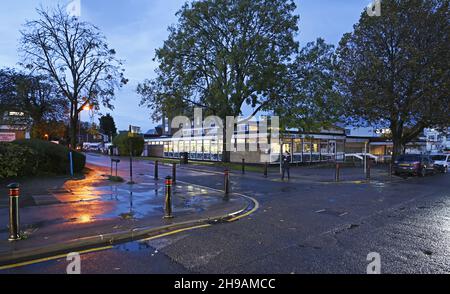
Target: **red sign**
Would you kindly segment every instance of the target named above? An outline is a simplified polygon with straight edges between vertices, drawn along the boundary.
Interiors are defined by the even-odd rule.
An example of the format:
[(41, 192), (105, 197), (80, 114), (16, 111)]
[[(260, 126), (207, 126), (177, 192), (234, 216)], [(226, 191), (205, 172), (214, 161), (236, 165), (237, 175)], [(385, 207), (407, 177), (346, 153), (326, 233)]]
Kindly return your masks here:
[(11, 142), (16, 140), (16, 134), (14, 133), (1, 133), (0, 131), (0, 142)]

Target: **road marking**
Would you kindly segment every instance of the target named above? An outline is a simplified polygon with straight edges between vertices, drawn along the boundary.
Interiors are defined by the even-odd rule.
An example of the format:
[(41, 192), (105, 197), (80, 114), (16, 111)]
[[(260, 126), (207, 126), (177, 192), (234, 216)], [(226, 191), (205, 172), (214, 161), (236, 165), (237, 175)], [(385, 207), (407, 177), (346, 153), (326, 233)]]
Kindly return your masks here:
[(228, 222), (233, 222), (245, 217), (246, 217), (252, 214), (258, 210), (260, 206), (258, 201), (251, 197), (247, 196), (245, 197), (251, 198), (255, 205), (253, 209), (248, 212), (241, 215), (228, 220)]
[[(55, 256), (43, 258), (38, 259), (19, 263), (9, 265), (1, 266), (0, 265), (0, 270), (12, 269), (13, 268), (21, 267), (34, 264), (50, 261), (59, 259), (64, 258), (66, 258), (67, 254), (61, 254)], [(80, 251), (78, 251), (79, 255), (84, 254), (108, 250), (113, 248), (113, 246), (104, 246), (106, 247), (102, 247), (91, 249)]]
[[(28, 261), (4, 266), (0, 266), (0, 270), (12, 269), (25, 266), (45, 262), (65, 258), (68, 254), (61, 254), (55, 256), (49, 257)], [(145, 239), (137, 240), (135, 241), (148, 241), (172, 235), (183, 232), (202, 228), (211, 227), (211, 224), (203, 224), (205, 225), (200, 225), (181, 229), (173, 231), (150, 237)], [(252, 214), (259, 209), (260, 206), (258, 201), (255, 198), (238, 193), (233, 194), (246, 198), (250, 200), (254, 203), (254, 207), (249, 211), (243, 214), (233, 218), (227, 220), (227, 222), (233, 222)], [(102, 251), (108, 250), (114, 248), (114, 246), (107, 246), (80, 251), (78, 251), (79, 255), (84, 254)], [(179, 182), (198, 187), (209, 189), (218, 192), (224, 193), (224, 191), (217, 189), (196, 184), (181, 181), (177, 181)], [(230, 217), (242, 211), (229, 214)]]
[[(251, 214), (252, 214), (258, 210), (260, 206), (259, 202), (254, 198), (249, 196), (238, 193), (234, 193), (232, 194), (238, 195), (242, 197), (246, 198), (250, 200), (254, 203), (254, 207), (248, 212), (239, 216), (226, 220), (229, 222), (233, 222), (240, 219), (248, 216)], [(179, 182), (190, 185), (208, 189), (218, 192), (222, 193), (226, 193), (222, 190), (196, 184), (188, 183), (189, 182), (177, 181)], [(232, 214), (228, 215), (230, 216), (234, 215)]]
[[(16, 268), (30, 265), (45, 262), (59, 259), (66, 258), (67, 254), (62, 254), (54, 256), (38, 259), (4, 266), (0, 266), (0, 270), (3, 270)], [(201, 225), (177, 230), (150, 237), (150, 238), (139, 240), (136, 241), (148, 241), (172, 235), (186, 231), (203, 228), (210, 227), (210, 224), (204, 224), (206, 225)], [(85, 254), (113, 249), (115, 246), (107, 246), (103, 247), (97, 248), (80, 251), (77, 252), (80, 254)]]
[(155, 236), (150, 237), (145, 239), (138, 240), (139, 242), (148, 241), (149, 241), (167, 236), (168, 236), (183, 232), (197, 229), (209, 227), (212, 225), (208, 224), (204, 224), (206, 225), (202, 225), (191, 227), (181, 229), (165, 233)]

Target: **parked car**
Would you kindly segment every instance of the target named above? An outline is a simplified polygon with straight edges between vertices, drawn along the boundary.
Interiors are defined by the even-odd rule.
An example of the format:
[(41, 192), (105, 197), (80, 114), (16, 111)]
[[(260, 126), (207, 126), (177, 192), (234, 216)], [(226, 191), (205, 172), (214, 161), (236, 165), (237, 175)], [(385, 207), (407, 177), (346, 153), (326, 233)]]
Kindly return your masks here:
[(437, 171), (433, 161), (430, 156), (426, 155), (414, 154), (405, 154), (407, 155), (402, 155), (397, 158), (394, 162), (393, 169), (394, 174), (397, 175), (407, 174), (408, 175), (415, 175), (423, 177), (429, 174), (434, 173)]
[(434, 162), (434, 164), (436, 167), (436, 169), (443, 173), (448, 173), (448, 171), (450, 163), (450, 154), (439, 154), (435, 155), (432, 155), (431, 157)]

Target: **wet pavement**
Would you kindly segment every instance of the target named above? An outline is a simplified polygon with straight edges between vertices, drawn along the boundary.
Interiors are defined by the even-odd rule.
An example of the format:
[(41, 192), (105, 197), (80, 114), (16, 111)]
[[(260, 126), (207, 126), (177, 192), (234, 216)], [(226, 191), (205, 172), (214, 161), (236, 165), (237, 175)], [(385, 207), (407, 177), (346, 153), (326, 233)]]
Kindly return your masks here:
[(111, 233), (118, 233), (139, 228), (161, 227), (166, 225), (206, 218), (222, 216), (242, 210), (248, 205), (248, 201), (241, 197), (232, 195), (225, 200), (222, 192), (181, 182), (174, 183), (172, 190), (172, 204), (174, 219), (164, 220), (165, 184), (163, 179), (156, 180), (147, 174), (136, 174), (136, 183), (131, 185), (125, 182), (121, 183), (115, 183), (108, 180), (106, 176), (109, 170), (101, 166), (91, 165), (91, 170), (83, 179), (69, 180), (61, 186), (50, 186), (45, 189), (41, 188), (39, 192), (30, 196), (34, 200), (34, 204), (20, 208), (21, 229), (25, 240), (13, 244), (7, 242), (8, 236), (8, 208), (0, 208), (0, 223), (4, 224), (0, 230), (0, 256), (19, 250), (30, 250), (34, 248), (76, 240), (83, 238)]
[[(301, 170), (299, 178), (283, 183), (273, 175), (268, 180), (257, 174), (248, 173), (244, 176), (235, 173), (231, 178), (234, 191), (255, 197), (262, 206), (257, 212), (237, 222), (217, 225), (145, 242), (134, 242), (114, 247), (110, 250), (82, 255), (82, 273), (365, 273), (368, 264), (367, 255), (371, 252), (381, 253), (382, 273), (450, 273), (450, 175), (437, 175), (424, 178), (392, 179), (379, 179), (369, 182), (354, 180), (338, 183), (311, 180), (300, 177), (309, 177), (308, 171)], [(224, 180), (220, 174), (179, 169), (178, 176), (182, 181), (219, 189)], [(67, 262), (63, 259), (5, 271), (3, 273), (65, 273)], [(137, 181), (153, 176), (153, 165), (146, 161), (138, 161), (136, 165)], [(108, 166), (107, 159), (100, 157), (89, 157), (89, 162)], [(332, 170), (312, 170), (309, 173), (332, 174)], [(161, 167), (161, 175), (170, 174), (170, 167)], [(123, 168), (121, 176), (126, 177), (127, 169)]]

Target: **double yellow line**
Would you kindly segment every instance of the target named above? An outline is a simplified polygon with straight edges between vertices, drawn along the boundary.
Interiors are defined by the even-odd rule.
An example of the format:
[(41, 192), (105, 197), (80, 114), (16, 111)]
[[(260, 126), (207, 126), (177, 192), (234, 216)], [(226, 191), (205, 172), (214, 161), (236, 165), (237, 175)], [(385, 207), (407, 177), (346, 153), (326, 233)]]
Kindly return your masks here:
[[(61, 254), (55, 256), (37, 259), (29, 261), (2, 266), (0, 266), (0, 270), (12, 269), (13, 268), (21, 267), (34, 264), (39, 263), (65, 258), (67, 257), (67, 254)], [(80, 254), (83, 254), (91, 253), (95, 252), (107, 250), (113, 248), (113, 246), (104, 246), (106, 247), (102, 247), (80, 251), (76, 252)]]
[[(66, 258), (68, 254), (61, 254), (55, 256), (37, 259), (29, 261), (17, 263), (9, 265), (0, 266), (0, 270), (4, 270), (16, 268), (30, 265), (44, 262)], [(144, 239), (135, 241), (142, 242), (149, 241), (160, 238), (192, 230), (210, 227), (213, 226), (210, 224), (204, 224), (180, 229), (164, 233)], [(248, 216), (258, 210), (260, 206), (257, 200), (251, 197), (245, 195), (239, 194), (241, 196), (245, 198), (249, 199), (254, 203), (254, 207), (250, 211), (227, 220), (227, 222), (233, 222)], [(91, 253), (109, 250), (109, 249), (113, 249), (113, 246), (103, 246), (105, 247), (94, 248), (76, 252), (81, 255)], [(207, 187), (209, 189), (219, 191), (219, 190)], [(239, 214), (240, 212), (230, 215), (231, 216)], [(200, 185), (194, 185), (200, 187)]]
[[(0, 266), (0, 270), (4, 270), (16, 268), (30, 265), (49, 261), (61, 259), (65, 259), (67, 256), (67, 254), (61, 254), (53, 256), (50, 257), (42, 258), (24, 262), (17, 263), (9, 265)], [(163, 237), (172, 235), (186, 231), (203, 228), (209, 227), (212, 225), (207, 224), (191, 227), (185, 228), (169, 232), (147, 238), (148, 239), (137, 240), (137, 242), (148, 241), (156, 239)], [(80, 251), (76, 252), (81, 255), (91, 253), (109, 250), (115, 248), (112, 246), (106, 246), (102, 247), (96, 248)]]

